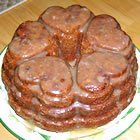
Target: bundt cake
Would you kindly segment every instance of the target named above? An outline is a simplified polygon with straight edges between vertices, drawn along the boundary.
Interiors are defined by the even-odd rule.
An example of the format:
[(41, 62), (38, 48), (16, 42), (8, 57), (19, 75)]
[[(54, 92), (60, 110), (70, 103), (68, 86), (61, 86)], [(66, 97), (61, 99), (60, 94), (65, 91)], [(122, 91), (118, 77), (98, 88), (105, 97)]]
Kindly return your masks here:
[(16, 31), (13, 38), (8, 47), (3, 60), (2, 75), (3, 81), (7, 90), (9, 99), (9, 103), (18, 115), (25, 119), (46, 130), (60, 132), (68, 131), (83, 128), (94, 128), (105, 124), (116, 118), (119, 113), (131, 103), (136, 91), (135, 85), (137, 70), (138, 68), (134, 45), (131, 39), (121, 28), (118, 22), (112, 17), (108, 15), (94, 15), (88, 8), (77, 5), (74, 5), (64, 8), (57, 6), (49, 7), (45, 12), (41, 14), (37, 21), (27, 21), (21, 24)]

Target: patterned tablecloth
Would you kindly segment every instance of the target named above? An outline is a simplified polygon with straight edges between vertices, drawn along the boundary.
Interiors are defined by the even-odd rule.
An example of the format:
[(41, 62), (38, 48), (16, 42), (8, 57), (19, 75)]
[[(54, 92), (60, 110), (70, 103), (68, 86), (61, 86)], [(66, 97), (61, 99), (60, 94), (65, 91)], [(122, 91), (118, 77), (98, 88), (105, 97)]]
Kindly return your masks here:
[(12, 8), (13, 8), (18, 5), (26, 1), (27, 0), (0, 0), (0, 14), (5, 12), (11, 9)]

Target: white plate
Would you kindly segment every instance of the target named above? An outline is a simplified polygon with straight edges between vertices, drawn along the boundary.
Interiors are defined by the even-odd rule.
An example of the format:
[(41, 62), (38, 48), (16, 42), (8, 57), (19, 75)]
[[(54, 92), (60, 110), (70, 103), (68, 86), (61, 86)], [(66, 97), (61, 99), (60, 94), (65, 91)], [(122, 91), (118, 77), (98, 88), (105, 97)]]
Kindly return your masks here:
[[(123, 133), (138, 119), (140, 112), (139, 104), (140, 98), (140, 54), (138, 50), (136, 52), (139, 68), (138, 73), (136, 87), (137, 85), (137, 89), (136, 94), (133, 100), (129, 106), (124, 110), (114, 120), (103, 126), (99, 127), (95, 129), (85, 129), (60, 133), (52, 132), (44, 130), (29, 123), (17, 115), (14, 111), (10, 106), (8, 102), (8, 100), (7, 91), (6, 91), (3, 83), (1, 77), (0, 78), (0, 104), (2, 108), (1, 110), (0, 108), (0, 120), (2, 124), (6, 127), (8, 131), (21, 140), (66, 140), (76, 138), (80, 140), (105, 140), (109, 140), (114, 139)], [(2, 66), (3, 57), (6, 51), (6, 49), (1, 53), (0, 58), (0, 70)]]

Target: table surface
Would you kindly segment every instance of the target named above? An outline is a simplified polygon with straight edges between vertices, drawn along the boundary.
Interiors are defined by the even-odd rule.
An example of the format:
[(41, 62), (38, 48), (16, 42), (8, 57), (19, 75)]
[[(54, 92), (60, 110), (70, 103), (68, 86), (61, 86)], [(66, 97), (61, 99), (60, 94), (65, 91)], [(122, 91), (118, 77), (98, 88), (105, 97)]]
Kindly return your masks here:
[[(47, 7), (55, 5), (59, 5), (65, 7), (66, 7), (73, 4), (78, 4), (86, 6), (97, 15), (98, 14), (109, 14), (116, 18), (120, 24), (123, 30), (128, 33), (131, 37), (135, 45), (140, 49), (140, 0), (60, 0), (28, 0), (28, 1), (1, 15), (0, 16), (0, 52), (4, 47), (5, 45), (9, 43), (16, 29), (23, 21), (30, 20), (36, 20), (38, 17)], [(133, 126), (127, 131), (124, 134), (117, 138), (117, 140), (139, 140), (140, 138), (140, 117)], [(11, 134), (0, 124), (0, 140), (17, 140), (17, 138), (16, 138)]]

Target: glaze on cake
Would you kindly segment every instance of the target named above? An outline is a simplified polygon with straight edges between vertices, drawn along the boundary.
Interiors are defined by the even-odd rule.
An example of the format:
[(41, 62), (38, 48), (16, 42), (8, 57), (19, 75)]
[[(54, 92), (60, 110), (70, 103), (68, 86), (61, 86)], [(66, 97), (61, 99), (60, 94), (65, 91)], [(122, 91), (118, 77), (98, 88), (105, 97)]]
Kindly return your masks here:
[(108, 15), (99, 15), (95, 16), (88, 8), (77, 5), (73, 5), (66, 8), (55, 6), (49, 8), (43, 13), (41, 15), (37, 21), (27, 21), (21, 24), (16, 31), (14, 37), (10, 43), (3, 60), (2, 77), (8, 93), (10, 106), (15, 110), (15, 112), (25, 119), (46, 130), (61, 132), (77, 129), (86, 128), (94, 128), (106, 124), (112, 120), (128, 106), (133, 99), (136, 91), (135, 85), (137, 69), (137, 62), (135, 54), (135, 48), (131, 39), (121, 28), (118, 22), (112, 17)]

